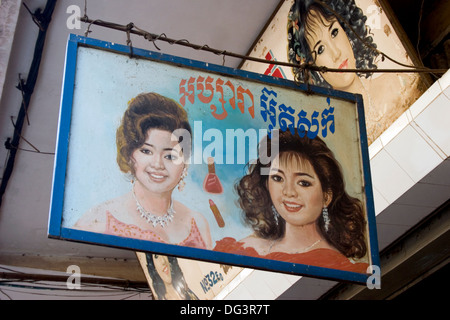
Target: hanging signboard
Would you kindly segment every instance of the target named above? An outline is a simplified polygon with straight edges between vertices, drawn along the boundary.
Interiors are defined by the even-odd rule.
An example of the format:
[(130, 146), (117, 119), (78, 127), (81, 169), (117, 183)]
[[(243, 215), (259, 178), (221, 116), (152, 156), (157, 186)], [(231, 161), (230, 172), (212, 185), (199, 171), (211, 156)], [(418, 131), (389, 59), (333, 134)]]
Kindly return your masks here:
[[(414, 66), (413, 59), (391, 24), (383, 7), (383, 1), (372, 0), (286, 0), (282, 4), (250, 52), (252, 57), (283, 62), (298, 63), (309, 63), (330, 68), (353, 69), (401, 69), (407, 66)], [(420, 97), (428, 87), (422, 77), (416, 73), (349, 73), (311, 72), (306, 76), (294, 68), (270, 64), (266, 65), (248, 60), (241, 65), (243, 70), (261, 73), (293, 80), (296, 73), (298, 80), (316, 85), (359, 94), (363, 96), (366, 120), (366, 128), (369, 145), (374, 141), (407, 109)], [(381, 52), (390, 58), (383, 56)]]
[(291, 81), (133, 48), (133, 57), (127, 46), (71, 35), (68, 44), (61, 107), (49, 225), (50, 237), (245, 267), (364, 283), (368, 277), (368, 265), (379, 265), (363, 103), (361, 96), (319, 87), (299, 85)]
[(244, 269), (233, 266), (179, 258), (174, 256), (168, 256), (152, 253), (136, 252), (137, 256), (154, 297), (157, 300), (211, 300), (217, 297), (239, 274)]

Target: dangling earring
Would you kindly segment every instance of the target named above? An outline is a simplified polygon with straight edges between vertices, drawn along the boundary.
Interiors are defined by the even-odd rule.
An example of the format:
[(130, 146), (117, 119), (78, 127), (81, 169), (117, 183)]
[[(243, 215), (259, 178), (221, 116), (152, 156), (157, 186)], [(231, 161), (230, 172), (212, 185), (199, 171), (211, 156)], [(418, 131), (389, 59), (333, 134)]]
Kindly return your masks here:
[(185, 166), (181, 175), (180, 182), (179, 180), (178, 189), (179, 191), (183, 191), (184, 187), (186, 183), (185, 183), (184, 179), (187, 175), (187, 170)]
[(324, 227), (326, 232), (330, 231), (329, 230), (330, 218), (329, 220), (328, 208), (326, 207), (324, 207), (322, 212), (324, 223)]
[(272, 211), (276, 225), (278, 226), (279, 224), (279, 214), (275, 207), (272, 204)]
[(126, 177), (128, 181), (130, 181), (133, 186), (136, 181), (136, 178), (134, 174), (130, 172), (128, 172), (127, 174), (126, 172)]

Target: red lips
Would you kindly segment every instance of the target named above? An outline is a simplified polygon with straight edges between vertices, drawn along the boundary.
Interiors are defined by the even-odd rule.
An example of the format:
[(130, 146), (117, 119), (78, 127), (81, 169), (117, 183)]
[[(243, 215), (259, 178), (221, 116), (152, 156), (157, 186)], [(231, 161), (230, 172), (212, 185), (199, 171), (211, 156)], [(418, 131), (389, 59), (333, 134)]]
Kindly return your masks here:
[(297, 203), (294, 202), (284, 201), (283, 204), (286, 211), (291, 212), (298, 212), (303, 207)]
[(159, 172), (148, 172), (148, 175), (151, 180), (155, 182), (160, 182), (164, 181), (167, 177), (167, 176)]
[(343, 61), (339, 67), (339, 69), (343, 69), (346, 68), (344, 69), (348, 68), (348, 59), (344, 60), (346, 61)]

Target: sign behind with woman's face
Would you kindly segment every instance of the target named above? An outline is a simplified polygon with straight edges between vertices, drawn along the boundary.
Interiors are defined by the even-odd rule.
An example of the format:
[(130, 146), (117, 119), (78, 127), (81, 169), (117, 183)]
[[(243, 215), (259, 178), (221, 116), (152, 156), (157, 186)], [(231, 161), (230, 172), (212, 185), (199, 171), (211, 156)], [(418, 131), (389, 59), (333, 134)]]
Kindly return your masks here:
[[(304, 0), (289, 0), (284, 2), (250, 53), (252, 57), (295, 63), (310, 63), (314, 65), (337, 69), (400, 69), (405, 68), (397, 63), (414, 66), (410, 53), (403, 44), (379, 1), (369, 0), (326, 0), (322, 1)], [(368, 142), (372, 143), (426, 90), (426, 84), (418, 73), (360, 73), (314, 72), (304, 73), (290, 67), (269, 65), (246, 61), (241, 68), (245, 70), (292, 79), (296, 78), (300, 81), (328, 88), (361, 94), (364, 101)], [(382, 53), (390, 58), (383, 57)]]
[(243, 269), (241, 268), (228, 265), (217, 264), (185, 259), (155, 254), (138, 252), (136, 253), (147, 280), (156, 300), (211, 300), (218, 296), (222, 291)]

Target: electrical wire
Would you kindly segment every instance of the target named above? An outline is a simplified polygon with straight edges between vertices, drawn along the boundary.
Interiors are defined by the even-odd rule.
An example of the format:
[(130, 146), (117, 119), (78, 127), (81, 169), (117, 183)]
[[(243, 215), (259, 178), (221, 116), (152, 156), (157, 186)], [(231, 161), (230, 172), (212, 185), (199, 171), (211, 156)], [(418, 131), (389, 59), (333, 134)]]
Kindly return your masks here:
[(0, 291), (4, 294), (11, 300), (13, 299), (10, 294), (13, 293), (24, 295), (52, 297), (55, 298), (77, 298), (81, 299), (92, 298), (94, 297), (100, 299), (117, 297), (121, 297), (121, 299), (128, 299), (140, 294), (148, 294), (150, 299), (152, 297), (150, 289), (146, 291), (142, 290), (124, 290), (119, 288), (117, 289), (93, 290), (73, 289), (53, 287), (48, 287), (40, 285), (33, 285), (33, 286), (14, 284), (4, 285), (0, 284)]
[(12, 115), (10, 118), (16, 134), (29, 145), (35, 150), (31, 150), (22, 148), (15, 146), (10, 142), (10, 138), (9, 137), (5, 143), (5, 147), (8, 149), (14, 148), (15, 149), (23, 151), (38, 153), (40, 154), (53, 155), (56, 153), (52, 152), (42, 152), (29, 141), (19, 133), (13, 120), (13, 119)]
[(358, 39), (360, 41), (367, 47), (373, 51), (382, 56), (382, 59), (386, 58), (394, 63), (404, 67), (413, 69), (414, 70), (418, 70), (414, 72), (427, 72), (431, 73), (432, 71), (430, 69), (426, 68), (420, 68), (402, 63), (393, 58), (381, 51), (377, 48), (363, 39), (361, 37), (354, 29), (347, 20), (347, 19), (344, 18), (337, 12), (327, 4), (322, 1), (318, 0), (314, 1), (320, 4), (335, 15), (337, 19), (346, 25)]
[(31, 98), (36, 84), (43, 52), (46, 36), (53, 12), (56, 5), (56, 0), (48, 0), (43, 11), (39, 9), (33, 14), (27, 7), (27, 9), (32, 15), (33, 21), (39, 26), (39, 30), (34, 49), (33, 59), (31, 63), (27, 78), (24, 84), (20, 79), (19, 88), (23, 95), (22, 100), (17, 119), (14, 125), (14, 133), (12, 139), (8, 138), (5, 145), (14, 146), (8, 149), (8, 156), (6, 164), (3, 171), (0, 183), (0, 207), (1, 207), (8, 183), (11, 177), (13, 171), (19, 143), (23, 137), (21, 135), (24, 122), (26, 118)]
[(424, 6), (424, 0), (422, 0), (421, 3), (419, 11), (419, 15), (417, 29), (417, 36), (416, 49), (417, 55), (423, 65), (423, 63), (419, 45), (421, 40), (421, 26), (423, 14)]
[(15, 270), (4, 266), (0, 266), (0, 270), (9, 271), (0, 273), (0, 291), (6, 295), (5, 291), (8, 292), (36, 295), (59, 297), (74, 297), (83, 298), (93, 297), (97, 298), (106, 297), (113, 297), (126, 296), (122, 299), (128, 299), (138, 294), (147, 294), (152, 299), (152, 293), (147, 283), (141, 282), (126, 281), (119, 279), (80, 277), (80, 288), (74, 289), (69, 289), (67, 285), (67, 275), (30, 274)]
[[(138, 294), (151, 294), (151, 289), (142, 289), (136, 288), (130, 289), (126, 289), (119, 287), (91, 285), (91, 287), (98, 288), (102, 289), (94, 289), (84, 288), (86, 285), (82, 285), (79, 289), (70, 289), (65, 286), (61, 286), (50, 284), (39, 284), (41, 283), (25, 285), (23, 284), (10, 283), (6, 284), (0, 283), (0, 287), (4, 290), (15, 291), (9, 288), (17, 289), (50, 291), (53, 293), (44, 293), (47, 295), (59, 295), (55, 293), (60, 293), (65, 296), (81, 296), (84, 294), (88, 296), (94, 295), (98, 297), (103, 296), (118, 296), (129, 293)], [(22, 291), (16, 290), (17, 293)], [(68, 294), (64, 294), (65, 291)], [(78, 293), (80, 294), (73, 294)]]
[[(129, 299), (139, 294), (149, 295), (149, 298), (152, 298), (152, 293), (149, 287), (126, 287), (115, 285), (88, 283), (81, 283), (79, 289), (69, 289), (66, 283), (48, 280), (20, 279), (15, 279), (13, 278), (6, 280), (0, 280), (0, 292), (9, 298), (7, 299), (12, 299), (10, 294), (12, 293), (52, 297), (77, 298), (101, 298), (122, 297), (122, 299)], [(16, 273), (13, 269), (11, 273)]]
[(19, 271), (4, 267), (5, 266), (0, 266), (0, 270), (1, 269), (11, 272), (15, 273), (24, 274), (24, 272)]
[(260, 63), (270, 64), (321, 72), (372, 73), (433, 73), (442, 74), (446, 72), (446, 69), (432, 69), (423, 67), (421, 68), (404, 64), (394, 59), (383, 52), (364, 41), (340, 15), (326, 4), (319, 0), (315, 1), (322, 4), (335, 14), (338, 18), (348, 25), (348, 26), (364, 44), (382, 56), (405, 68), (403, 69), (363, 69), (359, 68), (351, 69), (345, 69), (331, 68), (324, 66), (317, 66), (310, 63), (297, 64), (280, 61), (269, 61), (265, 59), (235, 53), (225, 50), (214, 49), (207, 45), (200, 45), (191, 43), (186, 39), (174, 39), (170, 38), (164, 33), (159, 34), (154, 34), (138, 27), (132, 22), (126, 25), (122, 25), (117, 23), (97, 19), (91, 20), (87, 15), (87, 0), (85, 0), (85, 15), (79, 20), (88, 24), (85, 34), (86, 38), (91, 31), (90, 29), (92, 25), (109, 28), (127, 33), (127, 44), (130, 48), (130, 56), (132, 53), (132, 49), (130, 37), (131, 33), (141, 36), (152, 43), (158, 51), (162, 50), (156, 44), (157, 41), (163, 41), (173, 45), (179, 45), (189, 47), (198, 50), (207, 51), (219, 55), (228, 56)]

